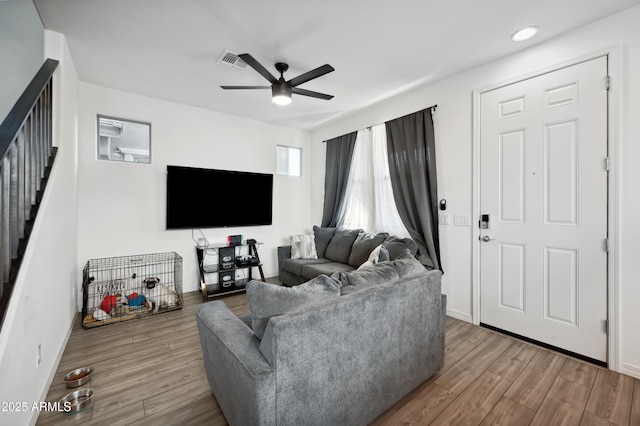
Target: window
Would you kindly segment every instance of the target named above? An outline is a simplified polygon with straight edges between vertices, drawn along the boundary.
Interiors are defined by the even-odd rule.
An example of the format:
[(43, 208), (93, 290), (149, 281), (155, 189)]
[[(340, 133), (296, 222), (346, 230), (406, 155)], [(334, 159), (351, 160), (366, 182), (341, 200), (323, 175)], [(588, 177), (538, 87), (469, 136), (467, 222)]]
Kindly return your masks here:
[(277, 174), (291, 176), (301, 176), (301, 159), (302, 149), (300, 148), (277, 145), (276, 155), (277, 153)]
[(98, 115), (98, 128), (97, 159), (104, 160), (145, 163), (151, 163), (151, 154), (150, 156), (151, 144), (150, 139), (151, 127), (150, 123), (139, 122), (117, 118)]
[(393, 195), (387, 157), (386, 138), (386, 130), (384, 125), (378, 125), (368, 129), (358, 131), (351, 167), (347, 183), (344, 215), (340, 225), (350, 228), (360, 228), (372, 233), (386, 232), (401, 237), (410, 237), (399, 216)]

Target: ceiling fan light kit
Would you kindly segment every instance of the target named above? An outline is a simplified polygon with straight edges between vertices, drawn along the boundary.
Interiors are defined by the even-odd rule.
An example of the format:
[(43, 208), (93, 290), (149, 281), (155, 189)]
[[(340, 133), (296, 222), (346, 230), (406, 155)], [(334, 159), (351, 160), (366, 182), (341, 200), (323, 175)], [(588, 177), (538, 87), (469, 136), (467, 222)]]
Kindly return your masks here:
[(286, 105), (291, 103), (291, 98), (293, 93), (300, 95), (326, 100), (330, 100), (334, 96), (308, 90), (297, 88), (297, 86), (331, 72), (335, 69), (327, 64), (310, 71), (292, 79), (285, 81), (283, 74), (288, 70), (289, 66), (285, 63), (279, 62), (275, 64), (275, 68), (281, 74), (279, 79), (274, 76), (263, 66), (249, 54), (240, 54), (239, 57), (271, 83), (271, 86), (219, 86), (223, 89), (227, 90), (250, 89), (272, 89), (272, 102), (277, 105)]
[(272, 87), (272, 102), (277, 105), (287, 105), (291, 103), (292, 88), (285, 84), (281, 84), (275, 85), (275, 83)]

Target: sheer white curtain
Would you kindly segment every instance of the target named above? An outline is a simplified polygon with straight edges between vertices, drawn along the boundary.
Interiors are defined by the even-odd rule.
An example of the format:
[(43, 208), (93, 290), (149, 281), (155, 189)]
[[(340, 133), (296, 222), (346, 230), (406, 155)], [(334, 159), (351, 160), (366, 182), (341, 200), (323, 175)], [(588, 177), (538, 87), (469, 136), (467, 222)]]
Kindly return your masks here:
[(409, 237), (409, 233), (402, 223), (396, 207), (392, 191), (387, 155), (386, 130), (385, 125), (377, 125), (370, 128), (358, 131), (345, 196), (345, 214), (340, 225), (350, 228), (361, 228), (372, 233), (385, 232), (402, 237)]

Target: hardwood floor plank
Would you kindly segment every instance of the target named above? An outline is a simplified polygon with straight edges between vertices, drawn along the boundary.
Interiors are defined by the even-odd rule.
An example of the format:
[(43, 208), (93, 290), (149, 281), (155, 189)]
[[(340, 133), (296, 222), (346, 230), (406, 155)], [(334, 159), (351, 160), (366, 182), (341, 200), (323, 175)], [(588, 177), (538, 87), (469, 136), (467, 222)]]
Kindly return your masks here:
[(580, 426), (616, 426), (608, 421), (592, 414), (584, 411)]
[(630, 418), (630, 425), (640, 425), (640, 380), (634, 378), (634, 386), (632, 402), (632, 408)]
[(628, 425), (630, 420), (632, 400), (634, 385), (634, 379), (628, 376), (623, 375), (607, 370), (599, 369), (594, 384), (592, 391), (586, 406), (585, 411), (619, 425)]
[(499, 334), (494, 334), (478, 346), (449, 370), (438, 378), (435, 383), (454, 393), (459, 395), (499, 357), (507, 348), (513, 344), (513, 339)]
[(509, 387), (511, 382), (499, 376), (489, 372), (485, 372), (475, 381), (435, 419), (434, 424), (441, 425), (461, 425), (470, 426), (480, 424), (485, 416), (487, 415)]
[(559, 376), (563, 377), (576, 383), (591, 388), (597, 375), (598, 367), (576, 359), (568, 358), (559, 374)]
[(157, 395), (152, 396), (144, 400), (144, 412), (146, 416), (149, 416), (170, 408), (174, 407), (174, 406), (191, 400), (192, 396), (207, 392), (212, 393), (208, 382), (206, 376), (197, 378), (194, 380), (166, 391)]
[(549, 390), (547, 396), (568, 404), (583, 412), (590, 393), (591, 388), (576, 383), (566, 379), (564, 377), (558, 376)]
[(533, 410), (537, 410), (545, 397), (547, 392), (552, 385), (557, 375), (565, 362), (566, 358), (546, 350), (540, 350), (514, 382), (505, 395), (507, 397), (524, 406)]
[(551, 397), (544, 398), (544, 400), (531, 423), (531, 426), (570, 426), (577, 425), (580, 423), (582, 416), (582, 410), (577, 409), (569, 404)]
[(530, 344), (518, 340), (514, 340), (513, 344), (488, 368), (488, 371), (514, 382), (520, 374), (538, 352), (538, 349)]
[(85, 424), (88, 426), (126, 426), (137, 420), (140, 420), (144, 418), (144, 410), (142, 402), (137, 402), (121, 408), (115, 413), (106, 413), (99, 417), (94, 417)]
[(387, 426), (402, 425), (415, 425), (430, 424), (457, 396), (448, 390), (432, 383), (427, 387), (422, 389), (418, 394), (414, 394), (410, 400), (380, 424)]
[(137, 381), (128, 386), (124, 387), (118, 383), (113, 383), (108, 386), (96, 387), (96, 400), (94, 403), (94, 415), (99, 416), (106, 412), (126, 406), (133, 402), (143, 400), (152, 396), (158, 393), (166, 391), (177, 384), (181, 384), (195, 379), (201, 377), (204, 373), (204, 368), (201, 360), (196, 359), (188, 362), (184, 362), (170, 370), (158, 372), (148, 372), (145, 374), (141, 371)]
[(217, 403), (210, 391), (199, 394), (193, 395), (191, 399), (176, 405), (169, 409), (161, 411), (137, 421), (130, 423), (133, 426), (171, 426), (187, 424), (193, 424), (196, 420), (202, 423), (198, 424), (211, 424), (218, 425), (226, 423)]
[(536, 413), (534, 411), (519, 404), (508, 398), (502, 397), (483, 420), (480, 426), (528, 426)]

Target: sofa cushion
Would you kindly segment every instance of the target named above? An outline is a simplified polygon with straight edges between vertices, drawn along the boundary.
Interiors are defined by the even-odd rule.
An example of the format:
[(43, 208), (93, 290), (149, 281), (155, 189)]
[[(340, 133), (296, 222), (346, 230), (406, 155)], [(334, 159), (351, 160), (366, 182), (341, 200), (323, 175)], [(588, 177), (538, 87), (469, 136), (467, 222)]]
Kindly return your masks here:
[(413, 275), (418, 273), (425, 272), (425, 268), (410, 252), (407, 248), (404, 253), (394, 260), (392, 262), (396, 268), (397, 271), (400, 278), (407, 276)]
[(377, 247), (382, 244), (389, 235), (388, 233), (380, 233), (376, 235), (363, 231), (359, 233), (352, 246), (351, 252), (349, 257), (348, 264), (356, 268), (357, 268), (367, 261), (372, 251)]
[(384, 247), (388, 250), (389, 254), (389, 259), (394, 260), (404, 254), (404, 249), (409, 249), (411, 254), (415, 256), (417, 252), (418, 248), (417, 244), (413, 239), (409, 238), (400, 238), (396, 236), (392, 235), (387, 238), (383, 243)]
[(382, 244), (375, 248), (370, 254), (366, 262), (365, 262), (357, 268), (360, 269), (366, 267), (371, 266), (380, 262), (389, 260), (389, 254)]
[(315, 238), (316, 249), (318, 257), (321, 258), (325, 257), (325, 252), (328, 245), (334, 235), (336, 228), (322, 228), (314, 225), (313, 230)]
[(305, 265), (314, 264), (330, 263), (331, 261), (322, 257), (317, 259), (282, 259), (282, 270), (293, 274), (298, 276), (302, 276), (302, 270)]
[(279, 315), (329, 299), (336, 298), (340, 295), (340, 286), (336, 281), (325, 275), (321, 275), (303, 284), (293, 287), (284, 287), (253, 280), (248, 283), (246, 289), (248, 303), (251, 316), (251, 327), (257, 338), (262, 339), (268, 322), (271, 317)]
[(318, 259), (316, 248), (314, 234), (310, 234), (308, 235), (294, 235), (290, 236), (291, 254), (291, 259)]
[(326, 249), (324, 257), (333, 261), (345, 264), (348, 264), (351, 251), (354, 242), (361, 230), (359, 229), (355, 229), (337, 228), (333, 236)]
[(395, 265), (389, 261), (385, 261), (353, 271), (340, 273), (341, 294), (347, 294), (367, 288), (394, 281), (400, 279)]
[(327, 275), (331, 275), (336, 272), (343, 272), (351, 271), (356, 269), (349, 265), (337, 262), (328, 262), (326, 263), (313, 263), (305, 264), (302, 268), (301, 276), (306, 279), (311, 279), (317, 276), (322, 274)]

